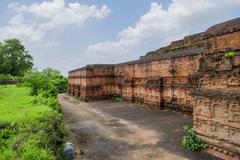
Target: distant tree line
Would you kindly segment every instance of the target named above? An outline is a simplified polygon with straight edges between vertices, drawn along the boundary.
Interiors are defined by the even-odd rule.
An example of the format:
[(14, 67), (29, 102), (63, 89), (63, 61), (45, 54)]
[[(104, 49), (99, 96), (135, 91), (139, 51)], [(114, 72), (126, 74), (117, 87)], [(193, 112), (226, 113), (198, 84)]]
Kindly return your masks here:
[(20, 82), (24, 82), (24, 86), (25, 85), (30, 88), (31, 95), (36, 96), (40, 95), (46, 98), (53, 97), (55, 98), (58, 93), (62, 93), (66, 91), (67, 85), (67, 78), (61, 75), (62, 74), (58, 71), (49, 67), (43, 70), (44, 71), (39, 71), (33, 68), (34, 63), (33, 62), (33, 58), (28, 52), (22, 43), (17, 39), (8, 39), (3, 41), (3, 43), (0, 42), (0, 84), (10, 84)]
[(66, 77), (62, 76), (60, 72), (56, 70), (49, 67), (41, 71), (39, 71), (33, 67), (33, 58), (18, 39), (7, 39), (0, 43), (0, 85), (13, 84), (20, 84), (25, 86), (30, 89), (30, 93), (34, 98), (33, 103), (43, 104), (48, 106), (60, 112), (60, 106), (56, 98), (57, 94), (66, 92), (68, 81)]

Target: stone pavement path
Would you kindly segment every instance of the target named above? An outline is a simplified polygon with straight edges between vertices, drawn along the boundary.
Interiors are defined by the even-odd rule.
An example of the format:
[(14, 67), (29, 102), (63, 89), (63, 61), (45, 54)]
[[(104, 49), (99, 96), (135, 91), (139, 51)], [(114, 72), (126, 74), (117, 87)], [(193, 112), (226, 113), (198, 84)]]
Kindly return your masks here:
[[(116, 102), (108, 100), (87, 103), (78, 101), (71, 97), (64, 94), (57, 96), (61, 105), (65, 122), (70, 132), (71, 141), (75, 144), (77, 153), (75, 159), (84, 160), (185, 160), (189, 159), (194, 160), (216, 160), (218, 159), (202, 152), (193, 152), (183, 149), (180, 144), (180, 140), (183, 134), (182, 126), (191, 124), (191, 117), (186, 116), (170, 111), (162, 111), (139, 105), (123, 102)], [(84, 154), (80, 156), (80, 148), (84, 150)]]

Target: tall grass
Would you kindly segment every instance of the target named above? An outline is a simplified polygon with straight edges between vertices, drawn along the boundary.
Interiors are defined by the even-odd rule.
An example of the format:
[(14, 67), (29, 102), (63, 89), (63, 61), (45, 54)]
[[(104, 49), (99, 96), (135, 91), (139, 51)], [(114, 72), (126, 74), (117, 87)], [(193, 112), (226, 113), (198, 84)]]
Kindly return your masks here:
[(9, 86), (11, 87), (1, 87), (0, 90), (0, 156), (0, 160), (16, 160), (48, 160), (61, 159), (61, 147), (64, 141), (64, 136), (65, 132), (64, 127), (62, 116), (56, 111), (46, 106), (39, 104), (33, 104), (32, 101), (34, 97), (29, 96), (29, 90), (24, 87)]

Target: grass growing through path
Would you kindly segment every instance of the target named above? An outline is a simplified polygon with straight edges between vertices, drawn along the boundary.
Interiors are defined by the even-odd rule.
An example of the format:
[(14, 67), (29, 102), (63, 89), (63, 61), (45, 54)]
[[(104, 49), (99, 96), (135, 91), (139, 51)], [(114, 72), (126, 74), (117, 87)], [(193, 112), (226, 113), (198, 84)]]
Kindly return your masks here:
[(57, 153), (61, 153), (61, 144), (63, 143), (64, 133), (64, 127), (61, 115), (52, 109), (46, 106), (32, 103), (33, 97), (29, 96), (29, 92), (27, 88), (11, 86), (12, 87), (0, 87), (0, 154), (0, 160), (42, 160), (49, 160), (60, 159), (60, 155)]

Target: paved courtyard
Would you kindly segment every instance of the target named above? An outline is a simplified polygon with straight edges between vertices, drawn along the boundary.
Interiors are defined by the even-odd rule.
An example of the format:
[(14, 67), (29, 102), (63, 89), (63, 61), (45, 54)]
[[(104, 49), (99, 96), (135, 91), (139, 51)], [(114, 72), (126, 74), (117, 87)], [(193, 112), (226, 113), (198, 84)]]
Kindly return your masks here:
[[(71, 97), (64, 94), (57, 96), (61, 105), (65, 121), (65, 122), (70, 132), (71, 141), (75, 144), (77, 154), (75, 159), (84, 160), (184, 160), (188, 159), (193, 160), (216, 160), (217, 158), (211, 156), (206, 153), (200, 152), (193, 152), (183, 149), (180, 144), (181, 137), (183, 136), (183, 131), (182, 127), (185, 125), (191, 125), (192, 121), (192, 118), (172, 111), (167, 111), (155, 109), (125, 102), (118, 102), (107, 100), (87, 103), (76, 100)], [(84, 150), (84, 154), (80, 156), (80, 149)]]

